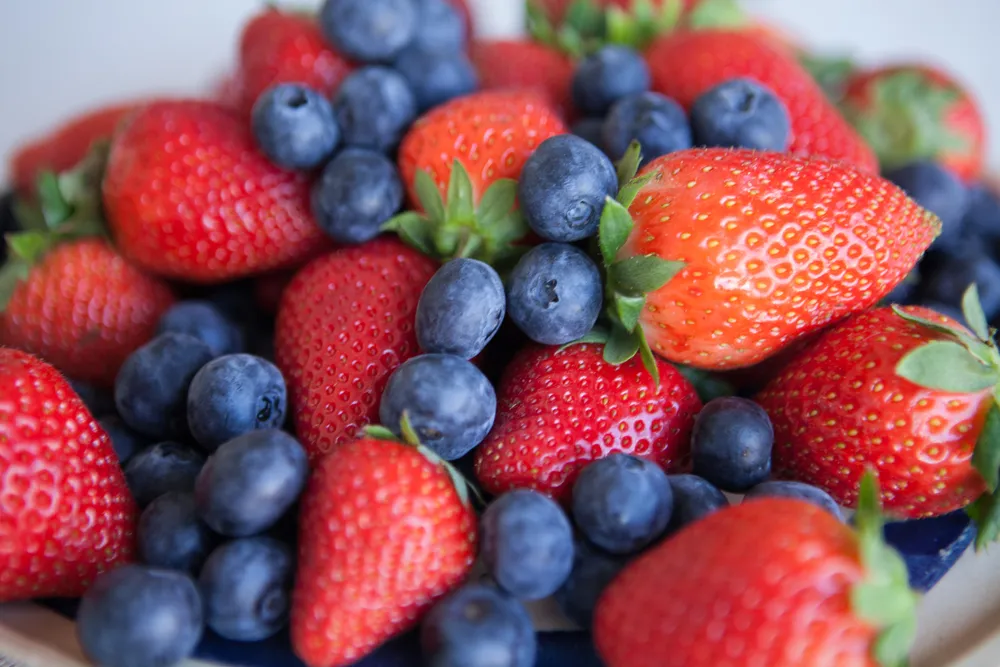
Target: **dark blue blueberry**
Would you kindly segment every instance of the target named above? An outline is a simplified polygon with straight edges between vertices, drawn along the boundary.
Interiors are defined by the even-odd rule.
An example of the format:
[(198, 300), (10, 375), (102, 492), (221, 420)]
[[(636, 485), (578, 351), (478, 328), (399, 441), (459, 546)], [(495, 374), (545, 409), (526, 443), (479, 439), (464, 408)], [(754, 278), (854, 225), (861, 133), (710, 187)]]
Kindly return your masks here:
[(883, 300), (884, 303), (905, 305), (911, 303), (917, 292), (920, 281), (920, 271), (914, 268)]
[(335, 113), (346, 146), (373, 150), (386, 153), (394, 150), (406, 130), (417, 117), (417, 102), (413, 92), (400, 73), (384, 67), (370, 66), (355, 71), (343, 81), (333, 101)]
[(694, 474), (702, 477), (724, 491), (743, 492), (767, 479), (771, 470), (771, 457), (773, 442), (773, 428), (765, 411), (752, 400), (736, 397), (722, 397), (709, 402), (697, 416), (693, 430), (691, 452)]
[(231, 537), (244, 537), (261, 533), (275, 524), (297, 499), (304, 487), (308, 474), (308, 462), (302, 446), (289, 434), (278, 429), (251, 431), (225, 443), (212, 454), (198, 476), (195, 488), (195, 498), (202, 519), (216, 532)]
[(311, 200), (312, 211), (318, 225), (326, 234), (339, 243), (348, 244), (360, 244), (375, 238), (380, 232), (381, 226), (399, 210), (403, 202), (403, 185), (394, 163), (380, 153), (362, 149), (346, 149), (327, 165), (312, 187)]
[(479, 584), (470, 584), (453, 592), (434, 606), (423, 621), (420, 638), (425, 663), (437, 667), (532, 667), (536, 664), (537, 640), (530, 616), (521, 603), (493, 587)]
[(408, 416), (411, 424), (423, 445), (445, 460), (455, 460), (466, 454), (481, 442), (492, 428), (496, 413), (496, 397), (494, 389), (483, 373), (472, 363), (460, 357), (444, 354), (425, 354), (406, 361), (392, 373), (381, 399), (379, 415), (382, 424), (399, 434), (404, 411)]
[(183, 571), (193, 575), (197, 573), (212, 549), (216, 540), (210, 529), (199, 519), (193, 495), (189, 492), (174, 491), (161, 495), (150, 503), (141, 514), (136, 531), (137, 549), (140, 560), (150, 566)]
[(942, 231), (933, 244), (933, 248), (946, 248), (961, 243), (965, 236), (962, 224), (969, 202), (969, 194), (967, 188), (953, 172), (935, 162), (927, 161), (918, 161), (888, 172), (884, 175), (903, 190), (922, 207), (938, 216), (942, 224)]
[(668, 476), (671, 487), (673, 499), (673, 509), (668, 531), (673, 532), (690, 524), (712, 513), (729, 505), (729, 501), (721, 491), (706, 480), (695, 475), (682, 474)]
[(447, 263), (438, 270), (422, 291), (416, 314), (416, 335), (421, 348), (426, 352), (444, 353), (471, 359), (479, 354), (498, 331), (505, 317), (506, 301), (503, 283), (494, 269), (481, 261), (459, 257)]
[(572, 621), (585, 630), (591, 629), (594, 611), (601, 594), (628, 562), (624, 557), (611, 555), (599, 550), (583, 539), (576, 541), (573, 569), (569, 577), (560, 589), (554, 594), (554, 598), (563, 613)]
[(326, 162), (333, 154), (340, 140), (340, 130), (336, 122), (330, 102), (317, 91), (297, 83), (282, 83), (265, 90), (254, 104), (251, 118), (253, 131), (257, 145), (270, 161), (282, 167), (292, 169), (313, 169)]
[(196, 480), (205, 462), (203, 455), (189, 446), (173, 442), (161, 442), (139, 452), (132, 457), (124, 468), (124, 473), (129, 488), (139, 507), (144, 507), (160, 496), (171, 491), (189, 492), (194, 489)]
[(661, 536), (669, 523), (673, 504), (671, 488), (666, 474), (654, 463), (630, 455), (615, 454), (588, 464), (574, 483), (572, 493), (572, 513), (577, 526), (592, 543), (611, 554), (628, 555), (638, 552)]
[(418, 24), (415, 36), (411, 46), (427, 50), (450, 53), (465, 51), (469, 31), (464, 14), (460, 12), (447, 0), (417, 0), (418, 10)]
[(594, 236), (597, 232), (606, 199), (615, 196), (618, 190), (618, 183), (615, 167), (607, 156), (598, 148), (589, 142), (574, 135), (567, 134), (553, 137), (544, 141), (526, 161), (518, 182), (518, 201), (529, 225), (539, 236), (552, 241), (571, 242)]
[(530, 250), (519, 261), (510, 275), (507, 290), (507, 305), (509, 318), (529, 337), (537, 342), (548, 345), (563, 345), (581, 337), (592, 329), (600, 313), (603, 303), (603, 287), (599, 270), (587, 254), (573, 246), (556, 243), (545, 243)]
[(787, 149), (791, 134), (791, 125), (788, 112), (784, 104), (770, 89), (751, 79), (734, 79), (718, 85), (699, 96), (691, 108), (691, 121), (694, 143), (700, 146), (741, 148), (782, 152)]
[(571, 128), (572, 134), (586, 140), (603, 151), (603, 139), (602, 135), (604, 122), (604, 118), (585, 118), (574, 123)]
[(576, 109), (583, 114), (593, 116), (604, 116), (613, 104), (622, 98), (647, 92), (650, 88), (651, 80), (649, 69), (644, 59), (638, 52), (620, 45), (608, 45), (582, 59), (577, 65), (572, 81), (572, 96)]
[(160, 319), (157, 329), (157, 334), (173, 333), (190, 335), (204, 342), (211, 350), (213, 357), (243, 351), (243, 338), (239, 327), (211, 302), (199, 300), (186, 300), (176, 304), (166, 311)]
[(887, 542), (899, 551), (907, 565), (911, 587), (920, 592), (927, 592), (950, 570), (972, 542), (976, 534), (976, 528), (964, 510), (932, 518), (888, 523), (885, 527), (885, 537)]
[(623, 98), (613, 105), (605, 120), (603, 130), (603, 147), (611, 158), (616, 160), (623, 156), (633, 140), (637, 140), (641, 143), (643, 163), (667, 154), (692, 147), (692, 136), (688, 118), (683, 108), (673, 100), (657, 93), (648, 92)]
[(112, 445), (121, 465), (127, 464), (134, 454), (151, 444), (148, 439), (127, 426), (119, 416), (113, 414), (101, 417), (98, 421), (111, 440)]
[(920, 305), (930, 309), (941, 315), (944, 315), (951, 318), (957, 322), (964, 325), (966, 324), (963, 312), (960, 307), (955, 305), (932, 301), (923, 301)]
[(187, 416), (187, 394), (190, 383), (197, 371), (215, 356), (207, 344), (191, 335), (165, 332), (139, 348), (128, 357), (120, 369), (115, 382), (115, 400), (118, 412), (127, 425), (139, 432), (154, 438), (184, 438), (188, 435)]
[(82, 598), (76, 619), (76, 633), (84, 653), (91, 661), (104, 667), (172, 667), (191, 656), (203, 633), (203, 613), (201, 599), (195, 582), (184, 573), (132, 565), (124, 565), (99, 576)]
[(452, 53), (414, 47), (403, 50), (393, 66), (403, 77), (413, 92), (419, 111), (423, 112), (452, 99), (474, 92), (478, 87), (478, 76), (474, 67), (466, 55), (460, 51)]
[(550, 498), (531, 490), (521, 489), (505, 493), (488, 506), (481, 518), (481, 557), (488, 572), (503, 590), (521, 599), (536, 600), (552, 595), (567, 579), (572, 569), (574, 552), (572, 528), (563, 510)]
[(319, 12), (319, 22), (324, 35), (337, 50), (355, 60), (363, 62), (389, 62), (415, 38), (418, 26), (418, 0), (325, 0)]
[(1000, 266), (978, 243), (972, 242), (963, 245), (943, 257), (935, 256), (936, 260), (930, 270), (924, 274), (920, 287), (920, 303), (936, 302), (958, 308), (961, 303), (962, 296), (971, 283), (975, 283), (978, 289), (980, 301), (987, 319), (991, 320), (1000, 314)]
[(988, 187), (982, 184), (977, 184), (969, 189), (968, 206), (961, 226), (966, 236), (976, 236), (990, 242), (1000, 241), (1000, 198)]
[(205, 449), (213, 451), (221, 444), (237, 436), (255, 429), (279, 428), (284, 424), (287, 401), (286, 385), (280, 371), (272, 363), (249, 354), (235, 354), (216, 358), (201, 368), (192, 380), (188, 393), (188, 422), (192, 436)]
[(745, 493), (744, 501), (756, 498), (767, 498), (772, 497), (797, 499), (806, 501), (828, 511), (839, 519), (843, 520), (843, 516), (837, 503), (827, 492), (813, 485), (795, 481), (767, 481), (753, 487)]
[(67, 378), (70, 385), (77, 394), (94, 418), (100, 418), (115, 413), (115, 406), (114, 397), (112, 393), (88, 383), (76, 380), (71, 378)]
[(275, 634), (287, 624), (294, 570), (294, 559), (288, 546), (268, 537), (252, 537), (232, 541), (219, 547), (210, 555), (201, 572), (198, 581), (205, 607), (205, 621), (208, 627), (224, 638), (236, 641), (260, 641)]

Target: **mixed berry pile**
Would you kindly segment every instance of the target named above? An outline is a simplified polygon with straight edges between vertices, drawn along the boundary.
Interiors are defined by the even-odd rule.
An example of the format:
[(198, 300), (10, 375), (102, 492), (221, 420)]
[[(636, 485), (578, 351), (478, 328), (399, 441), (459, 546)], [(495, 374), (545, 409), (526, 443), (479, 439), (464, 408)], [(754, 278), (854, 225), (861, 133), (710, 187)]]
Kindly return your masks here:
[(308, 667), (351, 666), (397, 636), (418, 631), (423, 663), (435, 667), (532, 667), (538, 641), (526, 604), (551, 597), (609, 667), (903, 665), (915, 634), (916, 591), (931, 587), (972, 538), (983, 547), (1000, 533), (1000, 355), (991, 325), (1000, 317), (1000, 200), (983, 177), (983, 122), (973, 100), (951, 76), (919, 63), (868, 70), (812, 53), (723, 0), (548, 0), (530, 3), (530, 40), (478, 40), (463, 0), (326, 0), (315, 14), (268, 7), (241, 31), (236, 71), (211, 98), (137, 100), (91, 111), (16, 153), (3, 221), (7, 242), (0, 286), (0, 601), (79, 596), (78, 636), (86, 656), (104, 667), (167, 667), (189, 658), (208, 631), (234, 642), (261, 642), (287, 629), (295, 655)]

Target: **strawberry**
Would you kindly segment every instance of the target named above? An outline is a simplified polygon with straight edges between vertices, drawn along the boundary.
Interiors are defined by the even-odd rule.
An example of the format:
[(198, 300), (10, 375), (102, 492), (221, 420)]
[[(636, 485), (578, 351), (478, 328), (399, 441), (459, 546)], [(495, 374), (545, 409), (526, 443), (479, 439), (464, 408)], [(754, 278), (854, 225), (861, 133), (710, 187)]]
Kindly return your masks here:
[(956, 510), (983, 496), (979, 509), (991, 510), (992, 498), (983, 491), (996, 489), (1000, 458), (1000, 413), (994, 393), (1000, 380), (1000, 357), (973, 289), (965, 296), (965, 311), (974, 333), (946, 317), (922, 307), (880, 308), (854, 316), (826, 332), (819, 341), (799, 355), (756, 398), (769, 414), (775, 429), (774, 468), (778, 475), (818, 484), (845, 506), (855, 503), (858, 481), (867, 466), (876, 467), (882, 488), (882, 501), (893, 513), (910, 518), (935, 516)]
[(3, 536), (0, 554), (0, 602), (57, 596), (75, 597), (83, 593), (98, 574), (134, 558), (134, 525), (138, 515), (109, 438), (67, 382), (53, 367), (22, 351), (0, 348), (0, 444), (0, 470), (4, 479), (0, 493), (0, 532)]
[(385, 641), (415, 626), (434, 602), (464, 581), (475, 559), (477, 535), (476, 517), (466, 498), (464, 483), (457, 484), (449, 466), (422, 447), (368, 437), (342, 444), (335, 455), (324, 458), (318, 464), (301, 499), (299, 555), (291, 612), (291, 635), (294, 652), (310, 667), (339, 667), (355, 663)]
[(693, 387), (673, 366), (661, 360), (654, 362), (659, 382), (634, 358), (617, 368), (604, 360), (601, 344), (577, 344), (566, 348), (530, 346), (518, 353), (506, 370), (498, 390), (498, 406), (495, 427), (476, 451), (475, 466), (477, 478), (486, 491), (496, 494), (515, 488), (532, 488), (565, 502), (578, 473), (589, 462), (619, 451), (652, 460), (670, 471), (682, 468), (687, 462), (690, 432), (701, 404)]
[(343, 249), (316, 260), (300, 271), (283, 292), (277, 318), (275, 337), (276, 361), (286, 380), (297, 433), (312, 460), (357, 437), (362, 427), (377, 420), (380, 396), (393, 369), (419, 352), (414, 329), (414, 318), (419, 295), (437, 267), (434, 261), (390, 238), (380, 238), (363, 245)]
[(538, 42), (513, 40), (477, 40), (470, 45), (470, 56), (479, 75), (481, 90), (528, 90), (539, 94), (557, 111), (565, 115), (572, 110), (572, 102), (570, 89), (574, 66), (570, 58), (557, 50)]
[(126, 257), (152, 273), (190, 282), (216, 283), (299, 264), (310, 256), (325, 238), (310, 214), (308, 174), (284, 171), (274, 166), (256, 149), (248, 121), (218, 103), (190, 101), (167, 101), (149, 105), (132, 117), (113, 142), (103, 186), (105, 212), (119, 248)]
[(784, 103), (789, 111), (792, 128), (791, 153), (799, 155), (820, 155), (853, 163), (861, 170), (877, 173), (878, 163), (872, 151), (844, 119), (809, 73), (798, 63), (795, 54), (750, 30), (709, 30), (678, 32), (657, 40), (646, 53), (654, 89), (674, 99), (686, 108), (690, 108), (699, 95), (727, 80), (738, 77), (753, 78), (771, 89)]
[(977, 104), (965, 88), (947, 73), (924, 65), (899, 65), (858, 72), (848, 80), (842, 107), (847, 118), (875, 151), (883, 169), (890, 170), (918, 160), (935, 160), (950, 168), (964, 180), (973, 181), (980, 176), (983, 168), (985, 144), (984, 119)]
[(595, 611), (594, 640), (606, 667), (788, 667), (830, 665), (858, 667), (901, 667), (915, 635), (918, 596), (908, 587), (906, 566), (899, 554), (883, 542), (875, 482), (869, 475), (862, 488), (862, 503), (855, 519), (856, 531), (822, 508), (798, 499), (775, 498), (757, 499), (720, 510), (696, 522), (629, 564), (604, 592)]

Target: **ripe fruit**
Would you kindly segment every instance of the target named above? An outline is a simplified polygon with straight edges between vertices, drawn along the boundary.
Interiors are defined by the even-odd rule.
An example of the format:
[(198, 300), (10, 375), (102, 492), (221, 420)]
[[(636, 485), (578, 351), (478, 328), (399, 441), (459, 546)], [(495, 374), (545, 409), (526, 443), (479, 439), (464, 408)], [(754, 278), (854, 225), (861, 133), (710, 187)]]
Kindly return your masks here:
[(709, 482), (698, 476), (687, 474), (669, 475), (673, 501), (673, 510), (669, 527), (669, 532), (673, 533), (685, 526), (701, 519), (721, 509), (729, 506), (729, 501), (723, 493)]
[(500, 329), (507, 309), (503, 283), (495, 270), (487, 264), (474, 259), (458, 258), (445, 263), (429, 281), (420, 296), (416, 314), (416, 333), (422, 351), (451, 354), (470, 360), (479, 355)]
[(403, 76), (393, 69), (382, 66), (368, 66), (355, 71), (344, 80), (333, 101), (334, 112), (342, 133), (344, 146), (390, 153), (397, 147), (404, 134), (418, 115), (417, 100)]
[(291, 616), (291, 634), (294, 651), (309, 667), (340, 667), (354, 663), (375, 649), (379, 644), (415, 626), (437, 600), (466, 579), (476, 554), (476, 516), (445, 465), (421, 448), (393, 441), (362, 438), (344, 443), (335, 454), (319, 460), (301, 502), (299, 552)]
[(168, 333), (183, 334), (199, 339), (209, 347), (213, 357), (234, 354), (242, 352), (245, 344), (243, 333), (237, 324), (212, 302), (204, 300), (188, 299), (175, 304), (165, 311), (159, 321), (156, 330), (157, 335)]
[(193, 492), (198, 474), (206, 462), (202, 453), (184, 444), (166, 441), (146, 448), (133, 456), (125, 467), (124, 471), (130, 492), (140, 507), (147, 507), (156, 499), (169, 492)]
[(194, 575), (198, 573), (213, 547), (217, 538), (199, 517), (193, 495), (189, 492), (173, 491), (159, 496), (143, 510), (136, 528), (137, 550), (141, 562), (152, 567), (177, 570)]
[(791, 131), (788, 111), (780, 100), (767, 88), (751, 79), (738, 78), (717, 85), (698, 97), (691, 107), (691, 121), (695, 146), (745, 148), (766, 151), (784, 152), (788, 147)]
[(686, 113), (675, 101), (655, 92), (646, 92), (622, 98), (613, 104), (603, 123), (601, 136), (603, 149), (616, 160), (623, 157), (632, 142), (637, 141), (642, 145), (644, 161), (689, 148), (693, 145), (690, 122)]
[(480, 88), (485, 91), (523, 91), (536, 93), (558, 113), (566, 114), (573, 108), (570, 90), (573, 71), (573, 61), (557, 50), (533, 41), (503, 40), (477, 40), (471, 44), (470, 57), (478, 73)]
[(133, 560), (136, 507), (128, 491), (109, 439), (65, 380), (53, 367), (24, 352), (0, 347), (0, 373), (5, 379), (0, 385), (0, 467), (4, 476), (0, 507), (0, 523), (4, 536), (4, 548), (0, 560), (0, 601), (24, 600), (40, 597), (81, 595), (99, 573)]
[(381, 227), (403, 206), (404, 188), (395, 165), (388, 157), (372, 150), (356, 148), (346, 148), (330, 161), (312, 187), (312, 211), (317, 223), (328, 236), (340, 244), (358, 244), (372, 240), (380, 233)]
[(253, 108), (251, 123), (257, 146), (276, 165), (290, 169), (312, 169), (325, 163), (333, 153), (340, 140), (340, 129), (334, 117), (333, 109), (328, 99), (319, 92), (300, 84), (286, 83), (270, 87), (258, 99)]
[(912, 199), (923, 208), (933, 213), (942, 221), (942, 233), (935, 241), (934, 248), (954, 247), (959, 245), (968, 238), (963, 229), (963, 219), (969, 203), (969, 193), (962, 181), (950, 170), (934, 162), (928, 161), (920, 161), (907, 164), (884, 172), (884, 176), (903, 190)]
[(829, 494), (815, 486), (795, 481), (767, 481), (753, 487), (747, 491), (744, 497), (744, 501), (762, 498), (771, 498), (775, 497), (800, 499), (814, 504), (819, 507), (823, 508), (839, 518), (841, 517), (840, 509), (837, 504)]
[(745, 492), (756, 485), (767, 480), (771, 471), (771, 459), (774, 436), (772, 426), (766, 413), (753, 401), (737, 397), (719, 397), (707, 403), (696, 418), (692, 436), (691, 453), (693, 464), (693, 472), (723, 490), (733, 492)]
[(416, 36), (419, 23), (419, 10), (417, 0), (325, 0), (319, 12), (318, 20), (324, 35), (333, 46), (349, 57), (362, 62), (384, 62), (393, 60)]
[(449, 100), (472, 93), (478, 88), (478, 75), (472, 63), (464, 53), (447, 53), (434, 48), (418, 47), (410, 47), (403, 51), (395, 62), (394, 67), (404, 78), (413, 92), (420, 112), (425, 112)]
[(648, 65), (639, 53), (629, 48), (618, 45), (608, 45), (582, 59), (576, 66), (572, 81), (572, 95), (575, 108), (586, 116), (595, 117), (603, 117), (614, 103), (623, 98), (643, 93), (649, 90), (651, 83)]

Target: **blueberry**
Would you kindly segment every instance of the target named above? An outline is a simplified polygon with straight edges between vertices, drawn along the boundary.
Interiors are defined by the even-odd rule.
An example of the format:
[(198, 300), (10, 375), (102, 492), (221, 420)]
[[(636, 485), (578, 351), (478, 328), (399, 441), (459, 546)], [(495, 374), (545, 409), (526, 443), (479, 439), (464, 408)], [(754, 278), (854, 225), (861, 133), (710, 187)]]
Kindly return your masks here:
[(603, 138), (602, 138), (604, 118), (584, 118), (574, 123), (571, 128), (572, 134), (586, 140), (599, 149), (604, 150)]
[(406, 361), (392, 373), (381, 399), (379, 414), (381, 423), (398, 434), (404, 410), (422, 444), (446, 460), (455, 460), (469, 452), (485, 438), (493, 424), (496, 412), (496, 397), (494, 389), (485, 376), (474, 364), (460, 357), (443, 354), (425, 354)]
[(158, 324), (157, 334), (173, 333), (190, 335), (204, 342), (211, 350), (213, 357), (242, 351), (243, 346), (242, 333), (237, 325), (211, 302), (200, 300), (188, 300), (177, 303), (164, 313)]
[(530, 616), (521, 603), (491, 586), (472, 584), (456, 590), (434, 606), (423, 621), (420, 638), (425, 663), (437, 667), (534, 667), (536, 658), (537, 640)]
[(76, 632), (83, 651), (90, 660), (104, 667), (171, 667), (191, 656), (202, 635), (203, 629), (202, 604), (197, 587), (190, 577), (182, 573), (133, 565), (124, 565), (99, 576), (82, 598), (76, 620)]
[(770, 474), (773, 439), (773, 428), (765, 411), (753, 401), (737, 397), (724, 397), (710, 401), (696, 417), (692, 437), (691, 455), (693, 462), (693, 472), (723, 490), (733, 492), (743, 492), (766, 480)]
[(957, 309), (961, 303), (962, 296), (970, 284), (975, 283), (978, 289), (980, 302), (987, 319), (991, 320), (1000, 314), (1000, 266), (978, 243), (970, 242), (942, 257), (937, 255), (931, 259), (935, 260), (932, 267), (923, 277), (920, 288), (920, 303), (937, 302)]
[(647, 92), (650, 88), (651, 80), (649, 69), (644, 59), (638, 52), (620, 45), (608, 45), (582, 59), (577, 65), (572, 81), (572, 96), (576, 109), (585, 115), (602, 116), (606, 114), (614, 103), (625, 97)]
[(346, 149), (327, 165), (312, 187), (311, 198), (312, 211), (318, 225), (326, 234), (339, 243), (348, 244), (360, 244), (375, 238), (380, 232), (381, 226), (399, 210), (403, 203), (403, 185), (394, 163), (380, 153), (362, 149)]
[(972, 542), (976, 534), (976, 528), (965, 511), (960, 510), (942, 516), (924, 519), (888, 523), (885, 527), (885, 538), (887, 543), (897, 549), (906, 563), (911, 587), (920, 592), (929, 591), (950, 570)]
[(201, 368), (193, 378), (188, 393), (188, 422), (192, 436), (205, 449), (213, 451), (221, 444), (237, 436), (255, 429), (279, 428), (284, 424), (287, 401), (286, 385), (280, 371), (272, 363), (249, 354), (235, 354), (216, 358)]
[(192, 491), (195, 485), (195, 481), (205, 462), (204, 457), (192, 448), (175, 442), (162, 442), (145, 449), (134, 455), (125, 467), (124, 472), (129, 489), (140, 507), (144, 507), (160, 496), (171, 491)]
[(1000, 240), (1000, 198), (988, 187), (982, 184), (977, 184), (968, 190), (968, 206), (961, 225), (964, 232), (967, 236), (977, 236), (992, 243)]
[(124, 466), (132, 457), (136, 453), (151, 444), (147, 438), (129, 428), (118, 415), (109, 415), (99, 419), (98, 421), (109, 437), (120, 464)]
[(460, 52), (452, 53), (413, 47), (403, 50), (393, 66), (403, 77), (413, 92), (419, 111), (423, 112), (454, 98), (469, 94), (478, 88), (478, 76), (474, 67), (466, 55)]
[(521, 489), (505, 493), (488, 506), (481, 519), (481, 555), (486, 569), (503, 590), (521, 599), (534, 600), (550, 596), (566, 581), (572, 569), (574, 552), (572, 528), (563, 510), (550, 498), (531, 490)]
[(936, 248), (944, 248), (961, 243), (965, 235), (961, 225), (969, 203), (969, 194), (964, 184), (948, 169), (934, 162), (928, 161), (918, 161), (888, 172), (884, 176), (897, 185), (921, 206), (939, 217), (942, 224), (942, 231), (932, 246)]
[(618, 190), (618, 182), (615, 167), (602, 151), (586, 140), (569, 134), (555, 136), (544, 141), (527, 160), (518, 183), (518, 201), (529, 225), (539, 236), (553, 241), (570, 242), (584, 239), (596, 235), (606, 199), (615, 196)]
[(251, 431), (222, 444), (208, 460), (198, 477), (195, 487), (195, 498), (202, 519), (216, 532), (231, 537), (244, 537), (261, 533), (274, 525), (296, 500), (304, 488), (308, 473), (308, 463), (304, 449), (293, 437), (283, 431), (271, 429)]
[(920, 282), (920, 270), (914, 269), (898, 284), (893, 289), (882, 301), (887, 304), (909, 304), (915, 296)]
[(638, 552), (662, 535), (670, 519), (673, 504), (671, 488), (666, 474), (654, 463), (625, 454), (614, 454), (593, 462), (586, 466), (573, 485), (572, 500), (572, 512), (577, 526), (592, 543), (610, 553), (624, 555)]
[(668, 530), (673, 532), (729, 505), (729, 501), (721, 491), (706, 480), (698, 476), (687, 474), (667, 476), (671, 486), (673, 501), (673, 510)]
[(327, 40), (340, 52), (355, 60), (363, 62), (383, 62), (390, 61), (415, 38), (418, 26), (418, 0), (325, 0), (319, 12), (319, 24)]
[(600, 273), (595, 263), (581, 250), (568, 244), (546, 243), (529, 250), (519, 261), (511, 273), (507, 288), (507, 305), (509, 318), (530, 338), (545, 345), (562, 345), (576, 340), (591, 330), (596, 322), (603, 304), (603, 289)]
[(603, 144), (610, 157), (616, 160), (623, 156), (633, 140), (638, 140), (642, 147), (643, 164), (663, 155), (692, 147), (692, 136), (688, 118), (682, 107), (674, 101), (658, 93), (648, 92), (623, 98), (614, 104), (605, 119), (603, 130)]
[(98, 418), (114, 414), (115, 410), (115, 406), (114, 397), (112, 393), (88, 383), (69, 378), (66, 378), (70, 385), (85, 405), (93, 417)]
[(555, 592), (554, 598), (560, 609), (568, 618), (585, 630), (591, 629), (594, 611), (601, 594), (628, 562), (626, 558), (609, 554), (599, 550), (585, 540), (576, 540), (573, 569), (569, 577), (560, 589)]
[(151, 502), (142, 513), (137, 525), (136, 535), (138, 555), (141, 561), (150, 566), (178, 570), (194, 574), (198, 572), (214, 545), (215, 537), (198, 516), (194, 498), (190, 492), (173, 491), (163, 494)]
[(844, 519), (836, 502), (827, 492), (813, 485), (794, 481), (768, 481), (757, 485), (747, 491), (743, 502), (756, 498), (764, 498), (773, 497), (799, 499), (813, 504), (828, 511), (839, 519)]
[(418, 12), (418, 24), (415, 37), (411, 47), (448, 53), (457, 53), (465, 50), (469, 31), (464, 15), (460, 12), (447, 0), (417, 0)]
[(259, 641), (274, 635), (287, 624), (294, 570), (294, 559), (288, 546), (268, 537), (254, 537), (234, 540), (212, 551), (199, 576), (199, 585), (205, 605), (205, 621), (208, 627), (224, 638), (236, 641)]
[(330, 102), (318, 92), (304, 85), (296, 83), (282, 83), (265, 90), (254, 104), (251, 119), (253, 132), (258, 146), (271, 162), (288, 169), (312, 169), (321, 165), (331, 157), (340, 139), (340, 130), (336, 122)]
[(415, 326), (419, 344), (424, 351), (450, 354), (470, 359), (480, 354), (499, 329), (505, 316), (506, 298), (502, 281), (494, 269), (481, 261), (459, 257), (447, 263), (438, 270), (425, 287), (418, 303)]
[(373, 150), (384, 153), (394, 150), (406, 130), (417, 117), (417, 102), (413, 92), (400, 73), (384, 67), (371, 66), (356, 70), (343, 81), (334, 99), (334, 110), (346, 146)]
[(770, 89), (751, 79), (734, 79), (720, 84), (707, 91), (697, 98), (691, 109), (691, 121), (694, 143), (700, 146), (741, 148), (782, 152), (787, 149), (791, 135), (791, 125), (788, 112), (784, 104)]

